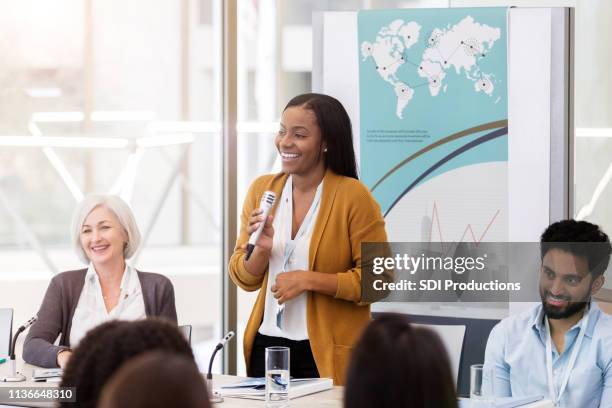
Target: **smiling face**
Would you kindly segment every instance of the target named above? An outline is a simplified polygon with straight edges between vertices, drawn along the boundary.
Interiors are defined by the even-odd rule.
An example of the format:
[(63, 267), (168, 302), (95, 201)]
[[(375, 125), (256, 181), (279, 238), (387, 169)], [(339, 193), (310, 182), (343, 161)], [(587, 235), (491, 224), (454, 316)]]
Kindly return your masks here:
[(80, 243), (85, 253), (91, 262), (96, 265), (119, 260), (124, 258), (124, 250), (127, 240), (127, 234), (114, 213), (103, 206), (97, 206), (86, 217), (81, 228), (80, 235)]
[(603, 284), (603, 276), (594, 279), (590, 273), (587, 259), (553, 247), (546, 253), (542, 262), (540, 277), (540, 294), (544, 310), (547, 316), (552, 319), (562, 319), (570, 317), (583, 310), (590, 298)]
[(280, 129), (275, 139), (275, 145), (281, 156), (282, 164), (282, 170), (284, 173), (305, 176), (319, 172), (325, 167), (324, 160), (324, 155), (325, 143), (322, 143), (322, 136), (314, 112), (300, 106), (288, 107), (283, 113), (280, 125)]

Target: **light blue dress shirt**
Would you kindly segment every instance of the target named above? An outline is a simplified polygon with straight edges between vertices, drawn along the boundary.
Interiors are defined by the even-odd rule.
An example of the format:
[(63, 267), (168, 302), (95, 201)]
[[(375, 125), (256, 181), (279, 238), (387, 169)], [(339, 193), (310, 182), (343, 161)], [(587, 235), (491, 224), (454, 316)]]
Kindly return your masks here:
[[(540, 304), (529, 311), (506, 318), (493, 328), (488, 340), (485, 355), (485, 373), (494, 373), (493, 390), (496, 396), (522, 396), (541, 395), (547, 399), (551, 399), (547, 382), (546, 353), (546, 331), (542, 306)], [(612, 316), (603, 313), (595, 302), (591, 302), (588, 312), (589, 316), (588, 326), (566, 389), (560, 401), (560, 406), (567, 408), (612, 408)], [(559, 355), (553, 342), (552, 353), (553, 375), (557, 392), (560, 388), (563, 374), (581, 327), (582, 319), (565, 334), (565, 349)], [(485, 382), (485, 390), (489, 383), (490, 377)]]

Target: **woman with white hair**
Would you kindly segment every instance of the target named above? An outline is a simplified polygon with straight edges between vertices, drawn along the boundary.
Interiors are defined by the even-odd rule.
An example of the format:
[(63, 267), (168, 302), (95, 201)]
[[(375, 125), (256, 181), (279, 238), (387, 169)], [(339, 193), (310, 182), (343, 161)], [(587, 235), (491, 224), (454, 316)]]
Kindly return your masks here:
[[(26, 362), (41, 367), (65, 367), (75, 347), (90, 329), (111, 319), (136, 320), (152, 316), (163, 317), (177, 323), (173, 285), (164, 275), (137, 271), (125, 261), (134, 255), (140, 244), (140, 233), (131, 210), (127, 204), (118, 197), (109, 195), (89, 195), (80, 202), (74, 214), (72, 229), (73, 243), (77, 253), (84, 262), (89, 264), (88, 268), (60, 273), (52, 278), (38, 313), (38, 319), (31, 328), (24, 344), (23, 357)], [(59, 335), (59, 346), (55, 344)]]

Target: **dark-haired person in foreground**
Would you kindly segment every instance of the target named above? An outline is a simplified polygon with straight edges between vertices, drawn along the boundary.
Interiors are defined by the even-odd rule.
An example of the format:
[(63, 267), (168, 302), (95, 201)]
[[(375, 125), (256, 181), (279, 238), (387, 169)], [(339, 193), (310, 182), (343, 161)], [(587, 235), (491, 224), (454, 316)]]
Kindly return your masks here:
[(485, 375), (493, 373), (494, 391), (497, 396), (522, 396), (541, 395), (553, 401), (557, 406), (571, 408), (612, 407), (612, 317), (603, 313), (591, 298), (602, 286), (612, 250), (608, 236), (596, 225), (583, 221), (565, 220), (550, 225), (541, 236), (541, 264), (539, 289), (542, 303), (527, 312), (506, 318), (495, 327), (489, 337), (485, 357)]
[(387, 313), (371, 322), (356, 345), (348, 372), (344, 400), (344, 408), (456, 408), (458, 403), (448, 355), (438, 335), (426, 328), (411, 326), (405, 316)]
[[(271, 346), (286, 346), (290, 348), (290, 374), (295, 377), (332, 377), (336, 384), (344, 384), (345, 372), (353, 345), (370, 319), (370, 306), (362, 300), (361, 286), (362, 242), (387, 242), (384, 219), (379, 206), (366, 186), (358, 180), (350, 119), (342, 104), (331, 96), (319, 94), (305, 94), (293, 98), (284, 109), (275, 145), (282, 161), (282, 173), (260, 176), (252, 183), (243, 205), (240, 233), (228, 268), (231, 279), (246, 291), (260, 290), (244, 334), (244, 352), (249, 376), (265, 376), (264, 362), (265, 348)], [(258, 209), (263, 193), (268, 190), (273, 191), (277, 198), (272, 214), (265, 220)], [(264, 227), (251, 257), (246, 261), (246, 245), (250, 236), (262, 222)]]
[(163, 352), (156, 351), (145, 353), (128, 361), (112, 376), (103, 390), (98, 408), (207, 408), (211, 407), (205, 382), (196, 364), (192, 359), (179, 355)]
[(76, 403), (63, 402), (61, 407), (95, 408), (103, 388), (109, 379), (124, 363), (133, 358), (148, 351), (163, 351), (182, 356), (194, 362), (192, 350), (176, 325), (164, 319), (150, 318), (145, 320), (131, 322), (123, 321), (111, 321), (98, 326), (88, 332), (75, 350), (64, 372), (60, 387), (76, 387)]

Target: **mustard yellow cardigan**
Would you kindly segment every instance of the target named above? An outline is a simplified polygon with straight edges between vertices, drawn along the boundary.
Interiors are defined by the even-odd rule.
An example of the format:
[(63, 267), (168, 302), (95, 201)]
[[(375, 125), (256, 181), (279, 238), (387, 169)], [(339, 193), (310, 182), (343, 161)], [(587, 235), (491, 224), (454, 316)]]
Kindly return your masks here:
[[(384, 221), (380, 208), (365, 185), (355, 179), (338, 175), (328, 169), (324, 177), (321, 202), (309, 249), (309, 271), (338, 274), (338, 289), (334, 297), (314, 292), (307, 292), (307, 327), (312, 353), (321, 377), (332, 377), (335, 384), (345, 384), (345, 373), (354, 343), (371, 318), (369, 304), (361, 303), (361, 242), (383, 242), (387, 240)], [(254, 291), (260, 289), (244, 334), (244, 353), (248, 372), (253, 342), (263, 318), (268, 275), (268, 270), (259, 278), (246, 271), (244, 264), (245, 251), (241, 247), (248, 242), (247, 228), (249, 215), (258, 206), (264, 191), (269, 190), (280, 196), (288, 175), (280, 174), (261, 176), (252, 183), (246, 197), (241, 216), (241, 226), (235, 249), (229, 264), (229, 274), (234, 283), (246, 291)]]

